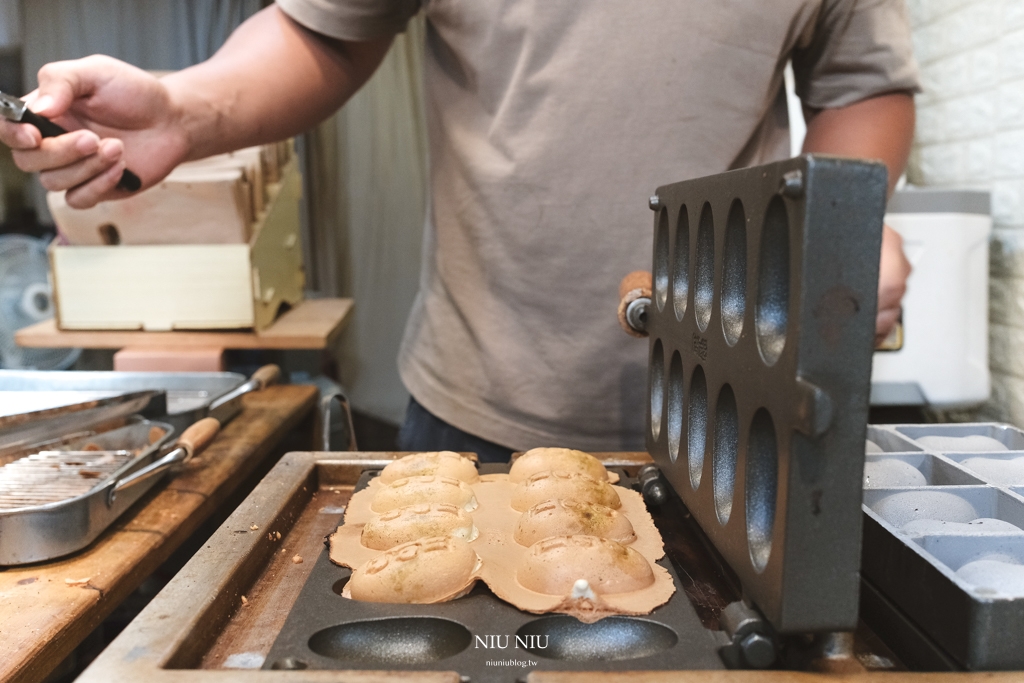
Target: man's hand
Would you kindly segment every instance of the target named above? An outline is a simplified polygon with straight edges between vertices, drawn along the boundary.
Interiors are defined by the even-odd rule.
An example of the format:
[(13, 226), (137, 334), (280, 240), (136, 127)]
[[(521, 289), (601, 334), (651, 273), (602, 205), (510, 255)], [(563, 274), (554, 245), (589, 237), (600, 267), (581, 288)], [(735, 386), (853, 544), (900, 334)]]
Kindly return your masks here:
[[(819, 152), (851, 157), (882, 160), (888, 168), (890, 195), (904, 169), (913, 137), (915, 113), (912, 95), (908, 93), (889, 93), (858, 102), (842, 108), (819, 110), (805, 110), (807, 133), (803, 147), (804, 152)], [(876, 343), (887, 336), (899, 318), (900, 304), (911, 268), (902, 251), (902, 240), (896, 232), (886, 226), (883, 233), (879, 278), (878, 311), (876, 322)]]
[(879, 277), (878, 306), (876, 321), (876, 344), (884, 340), (893, 329), (900, 317), (902, 298), (906, 291), (906, 283), (912, 268), (903, 251), (901, 236), (894, 230), (886, 225), (883, 230)]
[(68, 190), (67, 203), (80, 209), (127, 194), (115, 188), (125, 167), (132, 169), (147, 188), (163, 179), (178, 163), (257, 144), (280, 140), (302, 132), (331, 114), (367, 80), (386, 55), (393, 37), (389, 35), (362, 42), (336, 40), (301, 27), (272, 4), (243, 23), (209, 61), (159, 78), (115, 59), (99, 56), (50, 64), (39, 71), (40, 88), (28, 97), (32, 111), (52, 119), (71, 133), (43, 140), (32, 126), (0, 121), (0, 141), (12, 147), (16, 164), (27, 172), (39, 171), (43, 186), (50, 190)]
[(109, 57), (93, 56), (78, 60), (51, 63), (40, 69), (38, 89), (25, 98), (31, 110), (49, 118), (71, 132), (45, 140), (33, 126), (0, 120), (0, 141), (11, 147), (16, 165), (26, 172), (39, 172), (42, 186), (51, 191), (68, 190), (66, 200), (71, 207), (88, 208), (101, 201), (127, 195), (116, 187), (125, 168), (131, 168), (147, 187), (165, 177), (187, 154), (187, 138), (178, 121), (179, 114), (162, 82), (149, 73)]

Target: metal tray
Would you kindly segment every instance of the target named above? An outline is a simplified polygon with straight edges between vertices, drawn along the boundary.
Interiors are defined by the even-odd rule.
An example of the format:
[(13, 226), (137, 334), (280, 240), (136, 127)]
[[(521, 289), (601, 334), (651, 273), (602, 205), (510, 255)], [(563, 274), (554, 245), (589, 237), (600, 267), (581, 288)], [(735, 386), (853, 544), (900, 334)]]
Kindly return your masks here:
[(98, 371), (40, 371), (0, 370), (0, 391), (117, 391), (124, 392), (148, 390), (164, 390), (167, 397), (167, 415), (173, 415), (208, 406), (214, 399), (234, 389), (246, 381), (246, 376), (237, 373), (219, 372), (202, 373), (188, 372), (120, 372)]
[[(671, 573), (678, 591), (668, 602), (645, 617), (610, 616), (593, 624), (583, 624), (571, 616), (526, 614), (496, 597), (481, 583), (466, 597), (437, 605), (401, 605), (359, 602), (339, 596), (351, 572), (331, 562), (325, 546), (265, 661), (264, 669), (367, 669), (455, 671), (472, 681), (510, 681), (522, 677), (522, 671), (595, 670), (599, 671), (725, 669), (717, 650), (724, 644), (712, 630), (705, 628), (683, 590), (675, 569), (667, 557), (658, 562)], [(507, 471), (507, 465), (481, 465), (481, 472)], [(362, 488), (378, 470), (365, 471), (356, 489)]]
[[(884, 632), (895, 619), (906, 619), (922, 634), (912, 648), (927, 652), (931, 640), (946, 657), (929, 656), (930, 667), (944, 668), (944, 659), (971, 670), (1006, 670), (1024, 668), (1024, 561), (1024, 482), (1024, 432), (1009, 425), (981, 423), (967, 424), (869, 426), (868, 438), (883, 451), (867, 455), (868, 464), (898, 462), (902, 471), (921, 473), (911, 482), (882, 480), (883, 471), (865, 483), (863, 511), (864, 519), (863, 575), (893, 608), (881, 611), (884, 601), (873, 600), (886, 622), (877, 627)], [(1014, 564), (1021, 579), (1016, 591), (986, 585), (986, 575), (964, 576), (959, 571), (967, 564), (992, 555)], [(982, 436), (1007, 449), (969, 450), (958, 446), (956, 439)], [(926, 530), (902, 529), (908, 518), (921, 515), (946, 522)], [(1008, 523), (1001, 528), (987, 529), (984, 524), (965, 524), (972, 515)], [(1006, 465), (1012, 459), (1019, 459), (1018, 479)], [(949, 439), (945, 444), (929, 444), (925, 437)], [(893, 497), (916, 496), (912, 503)]]
[[(0, 392), (6, 397), (25, 395), (26, 411), (0, 416), (0, 464), (23, 454), (29, 449), (73, 433), (87, 433), (122, 426), (131, 415), (138, 414), (147, 417), (155, 417), (166, 413), (165, 393), (158, 390), (144, 390), (129, 392), (78, 392), (74, 391), (40, 392)], [(7, 400), (8, 405), (18, 401)]]
[[(56, 502), (22, 508), (0, 510), (0, 565), (17, 565), (48, 560), (69, 554), (87, 546), (117, 518), (141, 497), (158, 479), (127, 489), (115, 497), (109, 495), (119, 480), (150, 464), (175, 432), (168, 423), (138, 420), (129, 425), (103, 433), (70, 440), (61, 444), (61, 450), (77, 450), (89, 445), (103, 450), (142, 449), (138, 456), (121, 467), (84, 494)], [(150, 443), (150, 433), (155, 428), (163, 430), (163, 435)]]

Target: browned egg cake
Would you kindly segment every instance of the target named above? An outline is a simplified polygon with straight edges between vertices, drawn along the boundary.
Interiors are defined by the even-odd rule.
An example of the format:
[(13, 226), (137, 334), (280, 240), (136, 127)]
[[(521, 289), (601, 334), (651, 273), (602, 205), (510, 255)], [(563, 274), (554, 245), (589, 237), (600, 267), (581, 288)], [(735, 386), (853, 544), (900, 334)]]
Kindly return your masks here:
[(380, 475), (380, 481), (385, 484), (389, 484), (401, 478), (436, 475), (456, 479), (471, 484), (476, 482), (479, 477), (475, 464), (469, 459), (451, 451), (413, 454), (392, 462), (383, 469)]
[(330, 560), (354, 571), (342, 594), (352, 599), (375, 602), (422, 604), (450, 601), (464, 595), (481, 579), (498, 598), (533, 613), (562, 612), (589, 622), (614, 614), (646, 614), (669, 599), (675, 590), (669, 572), (655, 563), (665, 554), (661, 538), (638, 492), (609, 483), (617, 480), (594, 456), (578, 451), (556, 447), (530, 450), (515, 461), (508, 474), (478, 475), (474, 461), (452, 452), (410, 454), (390, 464), (365, 488), (352, 496), (342, 525), (330, 538)]
[(631, 543), (637, 538), (632, 525), (625, 515), (607, 506), (574, 499), (549, 499), (536, 504), (521, 515), (515, 527), (514, 538), (521, 545), (528, 547), (541, 540), (554, 536), (582, 535), (610, 539), (623, 544)]
[(465, 482), (449, 477), (434, 475), (401, 478), (385, 485), (376, 491), (370, 506), (373, 512), (382, 513), (418, 504), (441, 503), (453, 505), (470, 512), (478, 506), (473, 490)]

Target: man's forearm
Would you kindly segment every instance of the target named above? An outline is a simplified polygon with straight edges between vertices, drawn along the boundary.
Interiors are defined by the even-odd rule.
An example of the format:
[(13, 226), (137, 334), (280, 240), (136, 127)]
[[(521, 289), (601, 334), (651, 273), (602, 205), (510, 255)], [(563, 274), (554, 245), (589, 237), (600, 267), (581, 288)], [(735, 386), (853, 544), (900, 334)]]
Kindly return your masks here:
[(392, 36), (365, 42), (344, 42), (331, 39), (301, 27), (273, 5), (251, 18), (236, 30), (220, 50), (209, 61), (167, 76), (163, 79), (188, 137), (190, 160), (250, 145), (282, 139), (306, 130), (328, 116), (345, 102), (370, 76), (382, 60), (390, 45)]
[[(808, 116), (808, 129), (803, 148), (803, 152), (818, 152), (858, 158), (879, 159), (887, 165), (889, 172), (889, 193), (891, 194), (905, 167), (913, 137), (915, 115), (913, 97), (907, 93), (893, 93), (862, 101), (844, 108), (821, 110)], [(883, 340), (897, 322), (901, 313), (901, 301), (906, 289), (911, 267), (902, 249), (902, 241), (898, 233), (885, 225), (882, 235), (879, 273), (878, 306), (876, 321), (876, 343)]]
[(901, 92), (887, 94), (865, 100), (846, 107), (808, 112), (807, 133), (803, 146), (803, 153), (817, 152), (859, 158), (878, 159), (884, 162), (889, 170), (889, 192), (891, 193), (905, 167), (913, 138), (915, 115), (913, 98), (910, 94)]

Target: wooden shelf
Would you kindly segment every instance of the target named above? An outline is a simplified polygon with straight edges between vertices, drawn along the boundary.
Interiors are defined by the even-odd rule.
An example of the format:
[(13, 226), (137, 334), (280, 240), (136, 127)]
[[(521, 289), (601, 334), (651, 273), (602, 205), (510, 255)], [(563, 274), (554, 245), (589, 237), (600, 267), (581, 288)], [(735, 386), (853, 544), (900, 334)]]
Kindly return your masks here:
[(149, 332), (136, 330), (59, 330), (52, 319), (18, 330), (15, 335), (15, 342), (22, 347), (111, 349), (124, 347), (178, 349), (199, 348), (252, 349), (325, 349), (335, 340), (349, 320), (354, 303), (352, 299), (316, 299), (304, 301), (285, 313), (269, 327), (261, 332), (249, 330), (234, 330)]

